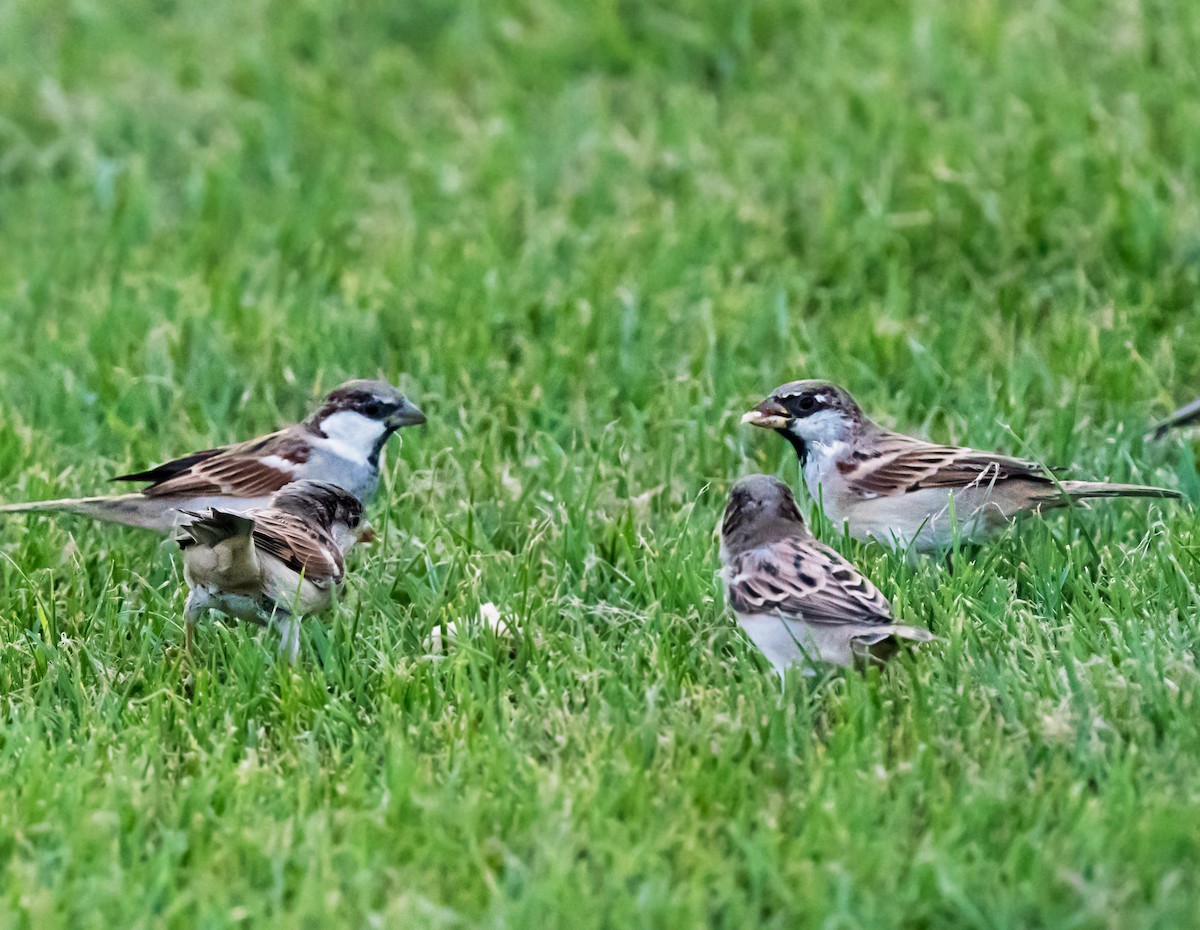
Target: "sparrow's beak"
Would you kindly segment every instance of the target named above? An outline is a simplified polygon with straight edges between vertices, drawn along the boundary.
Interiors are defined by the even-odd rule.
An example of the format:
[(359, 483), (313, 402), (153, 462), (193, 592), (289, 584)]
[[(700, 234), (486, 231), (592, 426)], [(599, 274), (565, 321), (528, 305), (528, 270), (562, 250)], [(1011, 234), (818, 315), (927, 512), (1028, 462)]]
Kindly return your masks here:
[(785, 429), (792, 418), (787, 409), (777, 401), (768, 398), (753, 409), (744, 414), (740, 423), (747, 424), (766, 429)]
[(388, 426), (394, 429), (427, 423), (426, 418), (422, 411), (412, 402), (405, 399), (394, 413), (388, 417)]

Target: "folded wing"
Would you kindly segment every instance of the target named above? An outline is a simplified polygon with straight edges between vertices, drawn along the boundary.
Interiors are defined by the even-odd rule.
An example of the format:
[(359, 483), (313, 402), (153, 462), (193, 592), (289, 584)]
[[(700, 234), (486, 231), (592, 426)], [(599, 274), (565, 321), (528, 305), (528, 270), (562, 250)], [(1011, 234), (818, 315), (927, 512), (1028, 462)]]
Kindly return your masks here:
[(734, 610), (746, 614), (780, 614), (820, 623), (868, 623), (891, 624), (891, 605), (871, 582), (835, 551), (819, 543), (797, 537), (782, 540), (741, 554), (732, 562), (728, 586), (730, 603)]
[(204, 496), (258, 497), (268, 495), (290, 483), (297, 475), (297, 467), (307, 460), (309, 446), (287, 429), (259, 439), (224, 447), (196, 452), (148, 470), (117, 477), (113, 481), (147, 481), (152, 483), (141, 492), (149, 497)]
[(1051, 489), (1055, 488), (1054, 479), (1043, 466), (1035, 462), (967, 448), (940, 446), (896, 435), (879, 444), (878, 454), (862, 461), (854, 461), (840, 467), (849, 482), (858, 489), (869, 494), (889, 496), (927, 489), (959, 489), (972, 486), (985, 487), (993, 483), (1016, 479), (1044, 484)]
[(257, 549), (276, 558), (293, 570), (302, 574), (307, 581), (320, 588), (340, 584), (344, 576), (344, 564), (342, 556), (332, 536), (300, 517), (286, 512), (272, 510), (259, 513), (254, 521), (253, 540)]

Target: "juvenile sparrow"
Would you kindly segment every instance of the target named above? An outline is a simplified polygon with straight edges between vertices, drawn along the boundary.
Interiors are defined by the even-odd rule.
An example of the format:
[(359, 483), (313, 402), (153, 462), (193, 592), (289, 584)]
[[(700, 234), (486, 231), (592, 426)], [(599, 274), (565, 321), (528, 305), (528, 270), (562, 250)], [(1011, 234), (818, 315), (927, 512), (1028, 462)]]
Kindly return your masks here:
[(1164, 420), (1157, 424), (1146, 438), (1151, 439), (1160, 439), (1172, 429), (1200, 424), (1200, 398), (1177, 410)]
[(738, 481), (732, 489), (722, 525), (720, 555), (728, 600), (741, 628), (782, 676), (788, 666), (799, 664), (810, 666), (815, 659), (847, 667), (856, 662), (885, 660), (897, 649), (899, 639), (923, 642), (936, 638), (927, 629), (894, 623), (889, 603), (870, 581), (834, 550), (817, 541), (805, 526), (789, 487), (767, 475), (754, 475)]
[(187, 650), (191, 650), (194, 624), (210, 607), (236, 619), (281, 627), (281, 649), (294, 664), (299, 646), (299, 617), (326, 610), (344, 578), (344, 554), (354, 544), (364, 508), (357, 498), (333, 484), (306, 479), (293, 482), (274, 494), (268, 507), (240, 514), (213, 508), (198, 513), (184, 512), (175, 539), (183, 553), (185, 578), (190, 589), (185, 608)]
[(125, 495), (44, 501), (0, 506), (0, 513), (63, 511), (121, 524), (166, 532), (174, 526), (179, 512), (215, 507), (236, 514), (266, 505), (272, 493), (299, 479), (326, 481), (342, 487), (364, 504), (372, 498), (379, 483), (381, 450), (389, 437), (401, 427), (425, 423), (424, 414), (394, 387), (382, 381), (352, 380), (333, 390), (305, 421), (264, 436), (232, 445), (196, 452), (142, 472), (120, 476), (112, 480), (151, 483), (140, 491)]
[(744, 423), (775, 430), (792, 444), (800, 460), (806, 485), (837, 529), (847, 524), (851, 536), (915, 552), (946, 550), (956, 537), (965, 542), (982, 542), (1024, 512), (1054, 508), (1091, 498), (1131, 497), (1182, 498), (1179, 492), (1158, 487), (1056, 479), (1038, 463), (967, 448), (942, 446), (887, 430), (867, 419), (848, 391), (828, 382), (808, 380), (784, 384), (742, 418)]

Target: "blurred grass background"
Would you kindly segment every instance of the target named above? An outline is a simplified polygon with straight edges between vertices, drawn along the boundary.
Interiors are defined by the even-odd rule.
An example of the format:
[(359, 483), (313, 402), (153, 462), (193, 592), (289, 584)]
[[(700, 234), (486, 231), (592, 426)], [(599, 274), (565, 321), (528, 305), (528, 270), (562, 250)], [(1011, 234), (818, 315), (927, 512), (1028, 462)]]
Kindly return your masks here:
[[(932, 437), (1029, 454), (1091, 476), (1161, 482), (1200, 495), (1193, 445), (1141, 443), (1149, 421), (1200, 392), (1200, 8), (1182, 2), (561, 2), (30, 2), (0, 4), (0, 472), (6, 501), (103, 491), (107, 477), (193, 449), (252, 435), (303, 415), (317, 396), (347, 376), (397, 377), (432, 420), (392, 446), (389, 487), (372, 509), (382, 540), (358, 553), (344, 607), (310, 631), (300, 667), (278, 668), (269, 640), (237, 628), (205, 627), (194, 668), (180, 657), (182, 584), (170, 547), (144, 535), (65, 519), (4, 521), (0, 533), (0, 924), (16, 926), (463, 926), (1180, 927), (1198, 911), (1197, 520), (1190, 509), (1124, 504), (1021, 528), (975, 562), (907, 564), (870, 548), (846, 546), (907, 618), (948, 638), (881, 675), (790, 683), (784, 696), (721, 609), (712, 530), (732, 478), (756, 469), (798, 478), (786, 444), (739, 429), (736, 417), (778, 383), (801, 375), (839, 379), (883, 422)], [(515, 652), (482, 633), (443, 661), (427, 658), (421, 642), (435, 624), (475, 615), (490, 600), (521, 624)]]

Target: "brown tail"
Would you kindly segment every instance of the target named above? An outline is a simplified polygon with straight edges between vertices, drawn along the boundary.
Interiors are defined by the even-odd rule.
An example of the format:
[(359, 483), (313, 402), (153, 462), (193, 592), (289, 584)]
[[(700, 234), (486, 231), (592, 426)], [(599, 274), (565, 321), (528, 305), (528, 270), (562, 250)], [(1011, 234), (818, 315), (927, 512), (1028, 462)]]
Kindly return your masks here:
[(64, 512), (128, 526), (166, 532), (173, 528), (175, 512), (162, 501), (147, 497), (139, 493), (115, 496), (68, 499), (0, 505), (0, 516), (7, 514), (53, 512)]
[(919, 643), (935, 641), (939, 638), (925, 628), (900, 624), (885, 624), (862, 635), (853, 637), (851, 647), (858, 662), (870, 661), (883, 662), (891, 658), (899, 649), (901, 639)]
[(1151, 486), (1082, 481), (1066, 481), (1062, 483), (1062, 488), (1071, 499), (1076, 500), (1128, 497), (1170, 499), (1184, 499), (1185, 495), (1175, 490)]
[(212, 547), (234, 536), (250, 537), (254, 528), (254, 520), (244, 515), (231, 513), (214, 508), (204, 513), (181, 512), (185, 520), (177, 531), (176, 542), (184, 549), (196, 544)]

